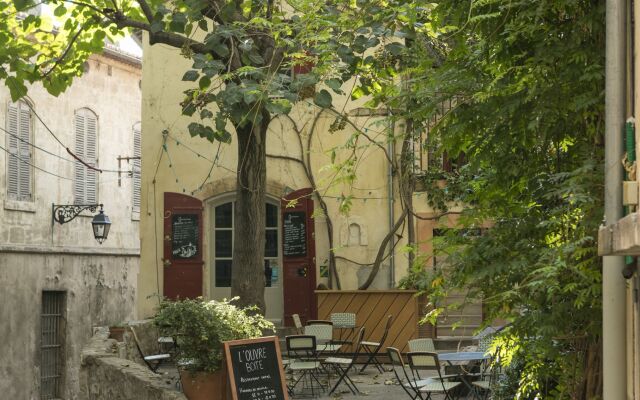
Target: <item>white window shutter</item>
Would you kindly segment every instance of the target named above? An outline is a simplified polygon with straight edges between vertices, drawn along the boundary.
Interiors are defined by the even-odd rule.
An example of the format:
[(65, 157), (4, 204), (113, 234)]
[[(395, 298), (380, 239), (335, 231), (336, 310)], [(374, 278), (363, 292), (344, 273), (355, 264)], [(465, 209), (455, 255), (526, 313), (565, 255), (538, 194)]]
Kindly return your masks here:
[[(97, 168), (97, 119), (92, 115), (87, 115), (85, 120), (86, 122), (86, 146), (85, 161), (90, 165)], [(86, 168), (86, 185), (85, 189), (86, 201), (87, 204), (97, 204), (98, 172), (92, 169)]]
[[(132, 206), (134, 212), (139, 212), (141, 203), (141, 159), (134, 159), (133, 162), (133, 208)], [(134, 128), (133, 134), (134, 138), (134, 146), (133, 157), (141, 157), (141, 133), (140, 124), (137, 124)]]
[(32, 197), (31, 191), (32, 185), (32, 161), (30, 144), (31, 142), (31, 111), (27, 104), (20, 102), (19, 105), (19, 130), (18, 151), (20, 159), (19, 162), (19, 177), (18, 198), (22, 201), (31, 201)]
[(19, 189), (19, 176), (18, 141), (17, 136), (19, 135), (18, 124), (18, 109), (16, 104), (9, 104), (8, 110), (7, 127), (9, 134), (7, 135), (8, 139), (8, 148), (9, 152), (8, 156), (7, 173), (7, 193), (9, 198), (14, 199), (18, 199)]
[[(85, 195), (86, 167), (78, 161), (76, 161), (74, 167), (74, 202), (77, 204), (83, 204), (86, 202)], [(83, 160), (85, 159), (85, 118), (79, 111), (75, 115), (75, 155), (79, 158)]]

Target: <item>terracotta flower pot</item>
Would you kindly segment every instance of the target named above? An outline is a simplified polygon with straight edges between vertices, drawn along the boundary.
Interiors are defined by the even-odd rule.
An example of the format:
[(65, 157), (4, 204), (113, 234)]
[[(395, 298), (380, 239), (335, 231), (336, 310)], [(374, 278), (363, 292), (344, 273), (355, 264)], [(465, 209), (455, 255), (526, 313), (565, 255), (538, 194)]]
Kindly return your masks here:
[(230, 392), (228, 389), (228, 378), (226, 370), (223, 368), (215, 372), (198, 372), (192, 373), (186, 370), (180, 370), (180, 375), (183, 391), (186, 397), (190, 400), (210, 400), (214, 399), (227, 400), (231, 400)]
[(125, 331), (125, 327), (118, 327), (114, 326), (109, 328), (110, 333), (109, 337), (118, 341), (121, 342), (124, 340), (123, 337)]

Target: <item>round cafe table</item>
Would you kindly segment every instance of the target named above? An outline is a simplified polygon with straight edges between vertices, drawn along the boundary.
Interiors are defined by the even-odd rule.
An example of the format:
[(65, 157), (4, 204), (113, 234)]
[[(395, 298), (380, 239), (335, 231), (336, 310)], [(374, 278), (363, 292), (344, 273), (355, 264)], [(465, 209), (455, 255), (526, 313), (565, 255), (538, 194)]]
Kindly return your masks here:
[[(483, 361), (488, 360), (491, 356), (483, 352), (455, 352), (451, 353), (444, 353), (438, 354), (438, 360), (446, 362), (450, 365), (453, 365), (453, 362), (460, 362)], [(470, 374), (465, 368), (460, 368), (460, 373), (458, 375), (465, 386), (469, 389), (471, 394), (472, 394), (473, 398), (477, 398), (475, 391), (472, 385), (468, 379)]]

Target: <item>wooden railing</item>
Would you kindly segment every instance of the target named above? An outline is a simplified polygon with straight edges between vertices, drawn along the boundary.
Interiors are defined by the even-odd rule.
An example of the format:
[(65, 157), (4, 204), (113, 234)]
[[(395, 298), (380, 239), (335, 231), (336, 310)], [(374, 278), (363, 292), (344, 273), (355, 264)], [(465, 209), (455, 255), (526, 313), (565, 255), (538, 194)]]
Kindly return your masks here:
[(318, 318), (329, 320), (332, 313), (341, 312), (350, 312), (356, 314), (356, 325), (360, 327), (365, 326), (365, 340), (374, 341), (379, 341), (383, 334), (386, 320), (388, 315), (393, 315), (393, 323), (384, 347), (396, 347), (402, 352), (408, 351), (406, 346), (409, 340), (425, 335), (420, 335), (418, 323), (420, 313), (416, 291), (406, 290), (320, 290), (316, 291), (318, 308)]

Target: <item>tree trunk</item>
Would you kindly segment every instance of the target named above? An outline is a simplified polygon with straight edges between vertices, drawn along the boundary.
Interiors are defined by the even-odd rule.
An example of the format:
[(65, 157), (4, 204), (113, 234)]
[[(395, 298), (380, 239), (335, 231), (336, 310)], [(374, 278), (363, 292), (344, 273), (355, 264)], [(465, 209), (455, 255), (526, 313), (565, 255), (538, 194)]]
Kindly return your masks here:
[(234, 214), (234, 228), (231, 291), (232, 297), (239, 296), (238, 306), (246, 306), (257, 305), (264, 315), (265, 309), (264, 291), (265, 286), (264, 263), (265, 229), (265, 198), (266, 176), (266, 146), (265, 139), (270, 117), (267, 112), (263, 112), (261, 124), (249, 124), (240, 128), (236, 127), (238, 152), (236, 200)]

